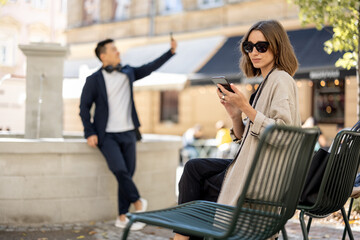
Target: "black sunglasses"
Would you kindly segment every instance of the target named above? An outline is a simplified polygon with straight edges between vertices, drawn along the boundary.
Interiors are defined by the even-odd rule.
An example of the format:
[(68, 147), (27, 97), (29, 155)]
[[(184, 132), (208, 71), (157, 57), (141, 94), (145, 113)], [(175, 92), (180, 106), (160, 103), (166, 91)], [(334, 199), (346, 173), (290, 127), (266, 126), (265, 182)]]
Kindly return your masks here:
[(255, 44), (251, 43), (253, 42), (245, 41), (243, 44), (244, 51), (247, 53), (252, 53), (254, 46), (259, 53), (264, 53), (268, 50), (269, 44), (269, 42), (263, 41), (258, 42)]

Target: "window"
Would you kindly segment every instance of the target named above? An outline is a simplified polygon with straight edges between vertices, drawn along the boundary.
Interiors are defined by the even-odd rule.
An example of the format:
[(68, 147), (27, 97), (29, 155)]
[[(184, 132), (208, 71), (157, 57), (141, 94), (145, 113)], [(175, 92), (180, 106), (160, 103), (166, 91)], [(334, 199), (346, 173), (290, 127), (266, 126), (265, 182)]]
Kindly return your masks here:
[(317, 122), (324, 123), (331, 123), (344, 124), (344, 107), (345, 103), (344, 101), (345, 97), (344, 88), (344, 79), (337, 78), (335, 79), (326, 79), (318, 80), (314, 81), (314, 117)]
[(113, 0), (113, 19), (116, 20), (124, 20), (129, 18), (130, 16), (130, 10), (131, 0)]
[[(230, 3), (244, 2), (244, 1), (249, 1), (249, 0), (228, 0), (227, 2)], [(251, 1), (251, 0), (250, 0)]]
[(14, 51), (16, 44), (15, 40), (13, 37), (9, 37), (5, 35), (1, 35), (1, 32), (0, 34), (0, 65), (12, 66), (14, 63)]
[(32, 3), (33, 1), (33, 5), (35, 8), (42, 9), (46, 9), (47, 0), (33, 0)]
[(61, 13), (67, 13), (67, 0), (61, 0), (60, 5), (60, 9)]
[(207, 8), (218, 7), (223, 5), (223, 0), (198, 0), (199, 7), (202, 8)]
[(98, 22), (100, 18), (100, 5), (99, 1), (101, 0), (84, 0), (83, 3), (83, 23), (86, 25), (93, 24), (94, 22)]
[(7, 60), (6, 55), (7, 55), (6, 52), (7, 52), (6, 50), (6, 46), (0, 46), (0, 62), (1, 64), (5, 64), (6, 62), (6, 58)]
[(162, 7), (161, 12), (164, 14), (169, 14), (173, 13), (182, 12), (183, 8), (181, 0), (164, 0), (166, 1), (161, 1), (162, 4), (161, 9)]
[(161, 92), (161, 100), (160, 105), (161, 103), (160, 115), (161, 113), (160, 120), (162, 122), (169, 122), (178, 123), (178, 91), (165, 91)]

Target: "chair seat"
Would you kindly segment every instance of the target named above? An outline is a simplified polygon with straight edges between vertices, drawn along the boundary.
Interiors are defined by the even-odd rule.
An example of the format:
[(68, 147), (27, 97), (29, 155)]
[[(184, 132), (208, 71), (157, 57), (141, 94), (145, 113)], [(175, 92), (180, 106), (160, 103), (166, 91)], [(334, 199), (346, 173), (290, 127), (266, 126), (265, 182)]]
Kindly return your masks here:
[[(206, 201), (194, 201), (172, 208), (155, 211), (147, 212), (140, 214), (131, 214), (131, 218), (134, 222), (139, 221), (152, 225), (160, 226), (166, 228), (171, 228), (176, 232), (181, 232), (196, 236), (202, 236), (216, 238), (223, 238), (228, 232), (228, 226), (232, 218), (235, 207)], [(235, 226), (237, 233), (235, 237), (227, 237), (226, 239), (248, 239), (254, 231), (258, 234), (263, 231), (264, 236), (269, 235), (269, 229), (272, 229), (272, 226), (267, 226), (267, 223), (274, 222), (269, 219), (279, 218), (279, 215), (274, 212), (266, 212), (258, 209), (242, 208), (241, 209), (240, 215), (243, 220), (241, 226), (239, 224)], [(254, 223), (254, 214), (262, 216), (263, 225), (260, 227)], [(260, 221), (258, 217), (256, 221)]]
[(304, 214), (312, 218), (325, 218), (331, 215), (332, 213), (325, 214), (321, 215), (323, 214), (319, 214), (307, 211), (304, 211)]
[[(188, 203), (177, 206), (177, 207), (155, 211), (151, 211), (140, 214), (132, 213), (130, 218), (135, 221), (140, 221), (145, 223), (172, 229), (177, 232), (184, 232), (189, 233), (190, 231), (192, 235), (203, 236), (221, 237), (224, 233), (224, 223), (230, 221), (234, 208), (233, 206), (220, 205), (212, 202), (204, 201), (193, 201)], [(214, 220), (214, 217), (217, 211), (223, 222)]]

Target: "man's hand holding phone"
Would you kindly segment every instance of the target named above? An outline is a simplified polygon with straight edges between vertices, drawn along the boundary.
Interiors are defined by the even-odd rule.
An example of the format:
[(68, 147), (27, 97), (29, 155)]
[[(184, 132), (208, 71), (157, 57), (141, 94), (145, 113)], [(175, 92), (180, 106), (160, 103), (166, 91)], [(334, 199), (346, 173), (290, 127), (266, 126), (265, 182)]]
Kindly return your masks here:
[(175, 39), (173, 38), (173, 34), (174, 33), (170, 32), (170, 38), (171, 46), (171, 50), (172, 54), (175, 54), (176, 52), (177, 47), (177, 43)]

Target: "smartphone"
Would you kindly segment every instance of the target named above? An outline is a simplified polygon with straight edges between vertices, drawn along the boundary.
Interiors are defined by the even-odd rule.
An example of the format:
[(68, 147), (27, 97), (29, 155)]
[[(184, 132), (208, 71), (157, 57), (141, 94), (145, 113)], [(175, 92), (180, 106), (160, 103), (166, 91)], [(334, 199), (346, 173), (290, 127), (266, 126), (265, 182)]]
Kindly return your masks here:
[(170, 33), (169, 36), (170, 34), (170, 39), (173, 40), (173, 33), (171, 31)]
[[(230, 84), (224, 76), (216, 76), (211, 78), (215, 85), (220, 84), (227, 90), (231, 92), (234, 92), (231, 88)], [(219, 90), (221, 91), (220, 88)]]

